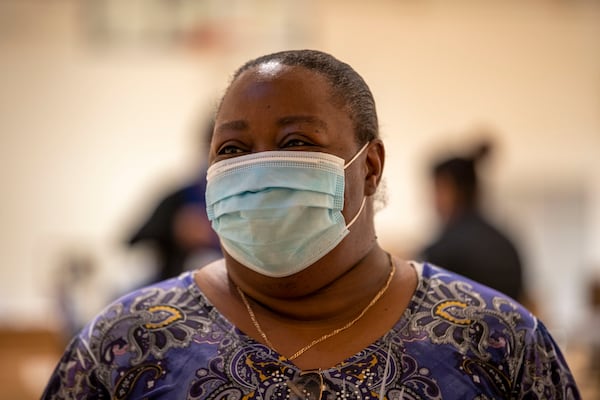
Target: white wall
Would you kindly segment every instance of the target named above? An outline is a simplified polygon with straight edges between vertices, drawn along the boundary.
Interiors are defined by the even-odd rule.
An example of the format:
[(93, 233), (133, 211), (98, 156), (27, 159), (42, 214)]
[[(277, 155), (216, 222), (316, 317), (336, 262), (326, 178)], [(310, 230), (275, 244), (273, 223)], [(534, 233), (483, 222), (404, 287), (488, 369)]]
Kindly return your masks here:
[[(306, 10), (291, 3), (275, 10), (272, 17), (253, 15), (251, 20), (264, 28), (245, 38), (241, 26), (231, 27), (232, 37), (223, 47), (202, 51), (128, 48), (94, 52), (81, 36), (81, 16), (77, 1), (5, 1), (0, 4), (0, 156), (0, 177), (3, 187), (0, 208), (0, 321), (8, 323), (46, 323), (55, 317), (51, 282), (63, 251), (81, 247), (90, 249), (103, 271), (101, 279), (115, 289), (132, 284), (137, 271), (119, 242), (138, 215), (142, 214), (167, 182), (190, 175), (196, 153), (193, 138), (194, 121), (211, 106), (233, 69), (249, 57), (285, 47), (314, 47), (329, 51), (353, 65), (370, 84), (378, 102), (382, 131), (389, 152), (386, 168), (390, 206), (376, 217), (382, 243), (406, 253), (414, 251), (433, 229), (425, 177), (428, 159), (436, 150), (458, 146), (468, 135), (463, 132), (481, 124), (495, 128), (500, 138), (498, 153), (489, 171), (491, 208), (529, 244), (530, 284), (547, 315), (556, 307), (581, 307), (585, 274), (600, 270), (600, 6), (592, 2), (496, 2), (460, 2), (336, 1), (308, 3)], [(535, 218), (530, 209), (540, 210), (544, 197), (576, 192), (583, 198), (581, 219), (562, 222), (581, 234), (581, 247), (554, 245), (557, 236), (539, 234), (528, 228), (549, 217), (548, 211)], [(552, 323), (560, 326), (578, 317), (563, 311)], [(573, 255), (574, 265), (567, 266), (556, 254)], [(288, 33), (287, 25), (296, 16), (295, 35)], [(102, 303), (104, 294), (100, 287), (96, 303)], [(548, 224), (550, 230), (561, 229), (560, 224)]]

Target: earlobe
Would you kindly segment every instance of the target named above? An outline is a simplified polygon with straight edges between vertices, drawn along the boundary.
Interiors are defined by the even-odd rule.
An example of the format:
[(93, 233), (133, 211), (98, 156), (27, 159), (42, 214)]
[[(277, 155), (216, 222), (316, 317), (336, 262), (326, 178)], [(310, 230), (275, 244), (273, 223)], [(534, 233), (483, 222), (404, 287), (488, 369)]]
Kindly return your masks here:
[(385, 149), (383, 143), (380, 139), (373, 139), (367, 149), (366, 165), (365, 188), (365, 196), (370, 196), (374, 195), (381, 180), (385, 161)]

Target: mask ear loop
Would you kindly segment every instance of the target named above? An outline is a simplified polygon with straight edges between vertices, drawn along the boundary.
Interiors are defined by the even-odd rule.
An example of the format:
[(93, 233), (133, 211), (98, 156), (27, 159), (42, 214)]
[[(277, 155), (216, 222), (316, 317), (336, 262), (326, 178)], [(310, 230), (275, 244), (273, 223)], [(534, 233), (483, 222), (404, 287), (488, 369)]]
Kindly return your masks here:
[(359, 210), (357, 213), (353, 218), (347, 225), (346, 227), (347, 229), (351, 227), (353, 225), (360, 215), (365, 205), (366, 201), (366, 196), (364, 196)]
[[(356, 215), (353, 218), (347, 225), (346, 227), (347, 229), (351, 227), (356, 221), (360, 215), (365, 205), (366, 201), (366, 196), (364, 196), (360, 208)], [(363, 146), (353, 157), (349, 162), (345, 164), (344, 169), (344, 170), (352, 164), (361, 154), (368, 146), (370, 142), (366, 142)]]
[(368, 142), (364, 144), (364, 145), (353, 157), (353, 158), (344, 165), (344, 170), (352, 164), (361, 154), (368, 146), (370, 142)]

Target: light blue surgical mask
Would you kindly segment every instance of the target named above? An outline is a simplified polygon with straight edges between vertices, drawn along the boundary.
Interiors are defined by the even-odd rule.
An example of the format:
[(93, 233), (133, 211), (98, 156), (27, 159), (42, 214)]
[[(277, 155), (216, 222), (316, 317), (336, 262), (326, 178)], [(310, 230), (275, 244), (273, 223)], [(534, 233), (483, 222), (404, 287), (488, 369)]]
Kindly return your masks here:
[(355, 217), (347, 225), (341, 211), (344, 205), (345, 169), (367, 148), (368, 142), (346, 165), (342, 158), (327, 153), (295, 151), (265, 151), (217, 162), (208, 169), (207, 176), (206, 202), (208, 217), (220, 239), (222, 247), (236, 260), (250, 269), (264, 275), (272, 277), (284, 277), (297, 273), (311, 265), (337, 246), (349, 232), (348, 228), (355, 222), (365, 205), (365, 197)]

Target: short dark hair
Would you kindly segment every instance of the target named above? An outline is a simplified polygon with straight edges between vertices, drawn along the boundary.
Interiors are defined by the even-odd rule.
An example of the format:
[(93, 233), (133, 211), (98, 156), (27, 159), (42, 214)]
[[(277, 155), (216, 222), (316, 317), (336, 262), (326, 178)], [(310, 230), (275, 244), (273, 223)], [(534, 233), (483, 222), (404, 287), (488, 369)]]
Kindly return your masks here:
[(362, 144), (379, 137), (378, 118), (374, 99), (369, 87), (361, 76), (349, 65), (324, 52), (313, 50), (289, 50), (265, 55), (246, 62), (233, 74), (232, 83), (244, 72), (253, 67), (270, 62), (275, 61), (288, 66), (299, 66), (316, 72), (324, 76), (331, 85), (335, 98), (339, 99), (346, 108), (354, 124), (355, 136), (358, 143)]

